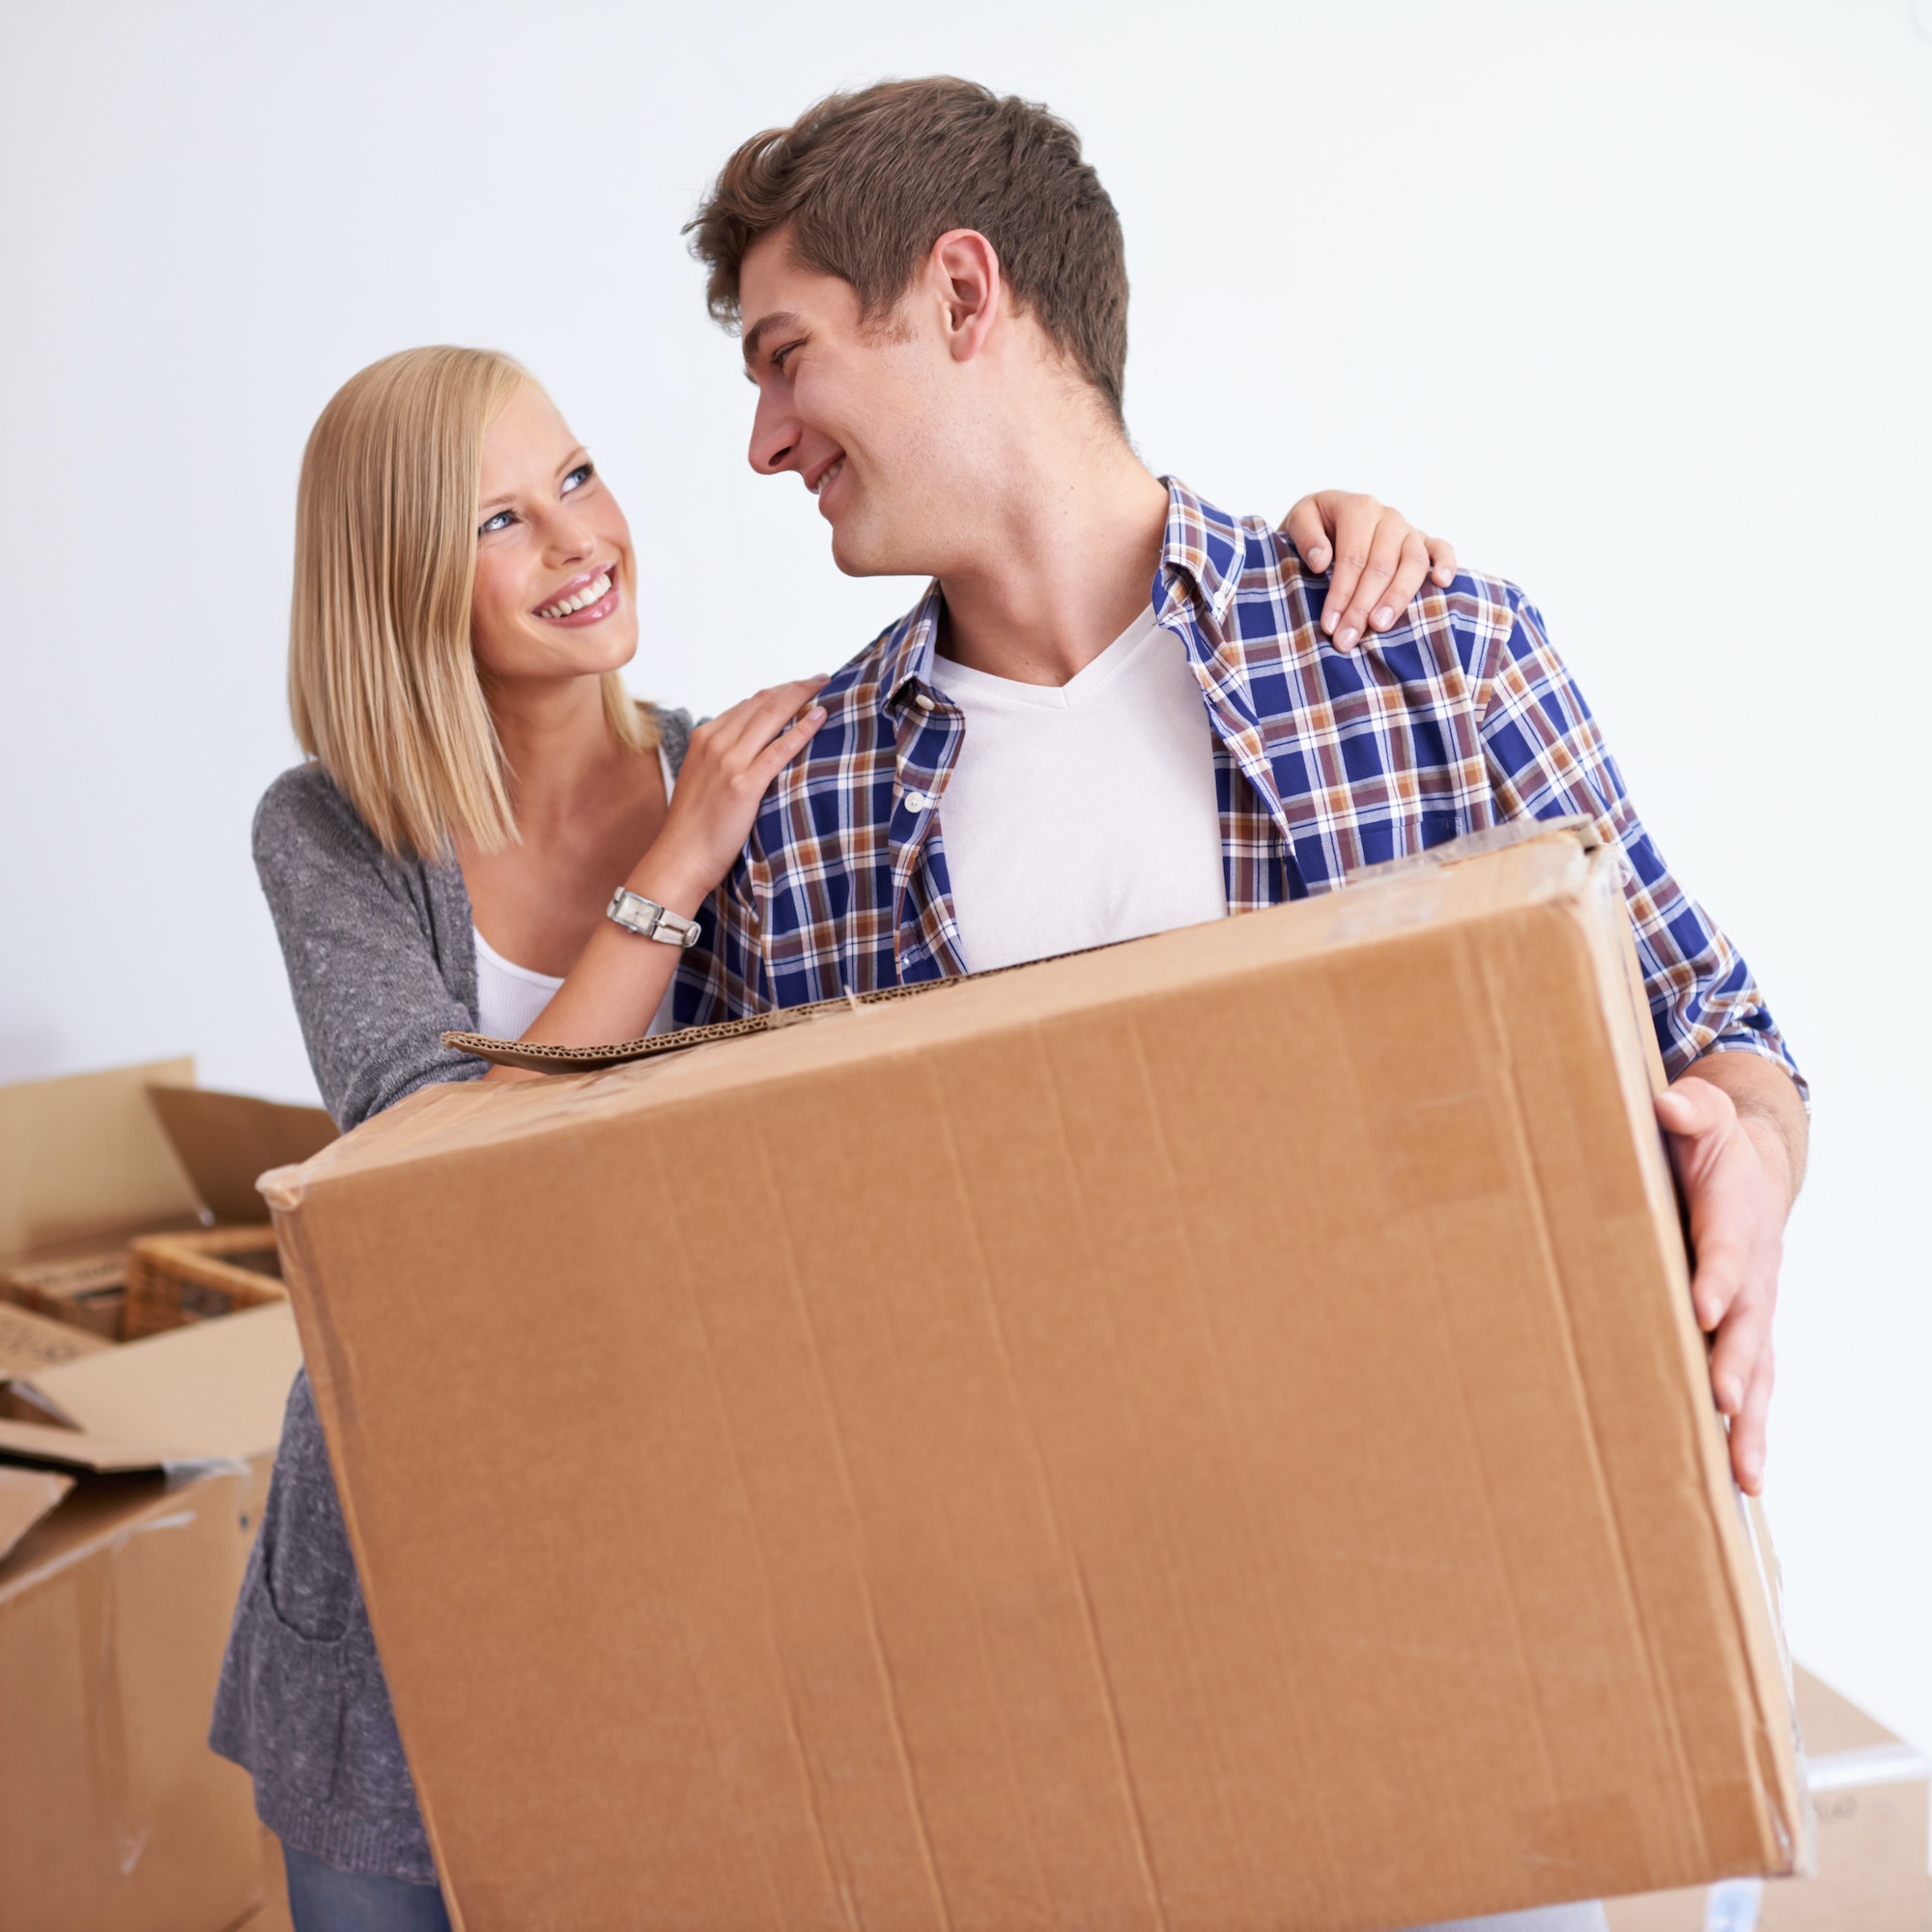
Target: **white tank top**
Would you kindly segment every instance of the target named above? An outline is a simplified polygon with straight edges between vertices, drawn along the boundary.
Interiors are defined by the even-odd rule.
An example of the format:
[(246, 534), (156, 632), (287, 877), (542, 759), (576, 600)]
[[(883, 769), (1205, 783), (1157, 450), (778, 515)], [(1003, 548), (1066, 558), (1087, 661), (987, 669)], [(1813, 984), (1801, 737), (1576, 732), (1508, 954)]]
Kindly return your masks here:
[[(496, 952), (472, 923), (477, 983), (477, 1032), (490, 1039), (510, 1040), (520, 1039), (542, 1012), (563, 981), (561, 978), (543, 974), (510, 961)], [(671, 1012), (674, 980), (663, 997), (647, 1031), (651, 1036), (673, 1030)], [(675, 779), (661, 747), (659, 754), (667, 800), (671, 796)]]

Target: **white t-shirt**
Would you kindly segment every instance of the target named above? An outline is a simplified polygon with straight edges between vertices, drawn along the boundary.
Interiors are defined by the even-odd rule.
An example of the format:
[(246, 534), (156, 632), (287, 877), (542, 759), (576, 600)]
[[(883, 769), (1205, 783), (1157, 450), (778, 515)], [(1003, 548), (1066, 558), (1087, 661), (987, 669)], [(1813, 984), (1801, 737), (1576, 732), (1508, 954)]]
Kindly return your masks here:
[(941, 832), (965, 962), (970, 971), (1009, 965), (1223, 918), (1227, 910), (1211, 723), (1180, 639), (1159, 627), (1151, 608), (1065, 686), (1017, 683), (937, 657), (932, 679), (964, 714), (965, 740), (939, 805)]
[[(518, 1040), (537, 1019), (563, 982), (562, 978), (546, 975), (509, 961), (491, 948), (481, 932), (472, 925), (477, 980), (477, 1032), (489, 1039)], [(651, 1036), (673, 1030), (671, 1010), (675, 978), (663, 997), (647, 1031)], [(661, 747), (658, 754), (668, 802), (674, 786), (674, 776)]]

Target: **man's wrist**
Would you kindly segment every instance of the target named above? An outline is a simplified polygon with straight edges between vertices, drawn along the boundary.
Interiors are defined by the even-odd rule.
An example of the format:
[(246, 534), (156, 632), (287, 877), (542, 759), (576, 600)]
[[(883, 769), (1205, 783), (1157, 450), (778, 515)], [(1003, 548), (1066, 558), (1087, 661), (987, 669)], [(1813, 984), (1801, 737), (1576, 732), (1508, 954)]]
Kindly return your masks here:
[(1797, 1192), (1794, 1155), (1783, 1126), (1770, 1110), (1756, 1106), (1747, 1100), (1735, 1101), (1740, 1128), (1748, 1136), (1767, 1171), (1774, 1179), (1780, 1192), (1783, 1214), (1788, 1215)]

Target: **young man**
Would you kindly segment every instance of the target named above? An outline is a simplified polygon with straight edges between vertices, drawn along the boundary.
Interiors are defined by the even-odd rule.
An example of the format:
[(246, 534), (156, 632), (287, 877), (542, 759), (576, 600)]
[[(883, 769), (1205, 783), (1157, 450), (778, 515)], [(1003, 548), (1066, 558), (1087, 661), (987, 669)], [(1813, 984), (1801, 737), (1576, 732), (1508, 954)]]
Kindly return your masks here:
[(1698, 1319), (1716, 1337), (1710, 1369), (1741, 1485), (1761, 1488), (1781, 1229), (1803, 1175), (1807, 1123), (1796, 1068), (1742, 957), (1666, 869), (1535, 609), (1515, 585), (1468, 573), (1419, 599), (1355, 657), (1323, 636), (1329, 582), (1261, 519), (1232, 517), (1139, 463), (1121, 419), (1127, 287), (1119, 219), (1069, 128), (1037, 107), (957, 80), (933, 78), (833, 97), (734, 154), (694, 225), (715, 315), (737, 327), (757, 403), (749, 456), (761, 474), (799, 473), (832, 529), (834, 557), (848, 574), (929, 574), (926, 596), (819, 692), (827, 722), (773, 787), (685, 982), (680, 1020), (789, 1005), (1064, 952), (1331, 889), (1351, 869), (1507, 819), (1587, 812), (1619, 847), (1658, 1037), (1674, 1085), (1659, 1104), (1690, 1203)]

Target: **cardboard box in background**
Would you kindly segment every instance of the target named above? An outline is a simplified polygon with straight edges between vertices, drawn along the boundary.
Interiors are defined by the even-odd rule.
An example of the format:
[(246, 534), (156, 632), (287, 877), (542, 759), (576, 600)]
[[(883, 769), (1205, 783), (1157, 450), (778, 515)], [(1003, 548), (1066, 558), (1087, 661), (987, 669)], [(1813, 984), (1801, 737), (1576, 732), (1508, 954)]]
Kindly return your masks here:
[(124, 1344), (13, 1379), (0, 1424), (0, 1457), (80, 1472), (110, 1474), (167, 1470), (213, 1460), (233, 1460), (246, 1468), (243, 1514), (251, 1527), (260, 1520), (290, 1387), (300, 1365), (299, 1342), (290, 1306), (280, 1302)]
[[(97, 1264), (117, 1264), (128, 1239), (158, 1225), (200, 1226), (215, 1202), (232, 1212), (247, 1205), (236, 1177), (266, 1153), (325, 1146), (335, 1130), (322, 1112), (193, 1089), (193, 1062), (179, 1060), (63, 1079), (0, 1086), (0, 1243), (12, 1243), (14, 1261), (48, 1253), (26, 1245), (49, 1235), (93, 1253)], [(0, 1456), (98, 1474), (162, 1468), (213, 1458), (249, 1463), (248, 1519), (258, 1520), (288, 1391), (299, 1363), (299, 1346), (289, 1305), (281, 1301), (115, 1346), (92, 1330), (0, 1301)]]
[(266, 1222), (268, 1211), (253, 1184), (262, 1171), (313, 1153), (335, 1137), (334, 1125), (324, 1111), (198, 1089), (192, 1060), (182, 1059), (60, 1079), (0, 1086), (0, 1298), (117, 1341), (125, 1339), (126, 1250), (136, 1236), (200, 1228), (212, 1222)]
[[(156, 1476), (90, 1479), (78, 1485), (0, 1560), (0, 1929), (14, 1932), (154, 1932), (160, 1927), (215, 1932), (242, 1918), (264, 1896), (259, 1838), (247, 1775), (213, 1755), (204, 1743), (223, 1646), (250, 1537), (242, 1520), (246, 1473), (233, 1464), (172, 1481)], [(14, 1471), (0, 1469), (0, 1498), (18, 1482)]]
[(1547, 829), (1487, 856), (1429, 865), (1312, 900), (535, 1086), (467, 1083), (419, 1094), (267, 1186), (374, 1624), (436, 1850), (466, 1932), (545, 1922), (1138, 1928), (1351, 1932), (1793, 1867), (1804, 1826), (1777, 1637), (1728, 1476), (1631, 984), (1615, 857)]
[(0, 1464), (0, 1561), (6, 1556), (43, 1518), (49, 1514), (73, 1488), (73, 1478), (56, 1472)]
[(1925, 1756), (1802, 1667), (1796, 1670), (1797, 1707), (1807, 1756), (1807, 1780), (1818, 1822), (1815, 1877), (1730, 1881), (1717, 1886), (1606, 1902), (1610, 1932), (1926, 1932), (1932, 1925), (1932, 1878), (1928, 1878), (1928, 1803), (1932, 1796), (1932, 1765)]
[[(216, 1674), (299, 1354), (291, 1308), (283, 1301), (119, 1346), (89, 1328), (0, 1301), (0, 1931), (215, 1932), (272, 1910), (280, 1873), (267, 1873), (247, 1777), (205, 1745)], [(118, 1277), (128, 1238), (159, 1226), (200, 1228), (213, 1207), (237, 1213), (248, 1204), (230, 1182), (261, 1155), (318, 1147), (334, 1132), (324, 1115), (186, 1089), (161, 1101), (191, 1160), (192, 1181), (175, 1155), (148, 1090), (152, 1081), (192, 1079), (191, 1061), (0, 1088), (0, 1249), (40, 1262)]]
[(0, 1301), (0, 1394), (11, 1378), (31, 1375), (112, 1347), (109, 1340), (70, 1323), (57, 1321)]

